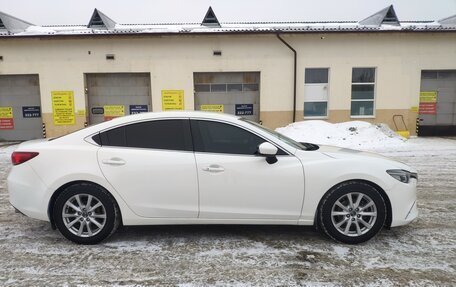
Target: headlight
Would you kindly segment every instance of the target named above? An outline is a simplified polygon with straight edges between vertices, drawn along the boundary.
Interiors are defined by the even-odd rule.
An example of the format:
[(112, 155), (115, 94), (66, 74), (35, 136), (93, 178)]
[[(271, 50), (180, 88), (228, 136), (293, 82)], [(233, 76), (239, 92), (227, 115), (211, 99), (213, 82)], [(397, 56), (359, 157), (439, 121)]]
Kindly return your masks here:
[(393, 169), (395, 170), (387, 170), (386, 172), (394, 178), (404, 183), (408, 183), (410, 182), (410, 178), (414, 178), (417, 179), (417, 173), (413, 173), (405, 170), (397, 169)]

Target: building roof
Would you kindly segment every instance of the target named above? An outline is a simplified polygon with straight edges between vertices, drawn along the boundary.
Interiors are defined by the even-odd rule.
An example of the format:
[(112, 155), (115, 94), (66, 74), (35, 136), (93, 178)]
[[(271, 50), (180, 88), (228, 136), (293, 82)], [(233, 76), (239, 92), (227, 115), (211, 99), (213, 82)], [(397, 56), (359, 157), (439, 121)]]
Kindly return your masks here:
[(210, 6), (201, 23), (174, 23), (152, 24), (119, 24), (97, 9), (93, 13), (88, 25), (64, 25), (38, 26), (4, 13), (0, 12), (0, 37), (54, 36), (97, 35), (140, 34), (207, 34), (250, 33), (301, 33), (324, 32), (437, 32), (456, 31), (456, 15), (434, 21), (399, 21), (392, 5), (360, 21), (289, 22), (219, 22), (212, 8)]

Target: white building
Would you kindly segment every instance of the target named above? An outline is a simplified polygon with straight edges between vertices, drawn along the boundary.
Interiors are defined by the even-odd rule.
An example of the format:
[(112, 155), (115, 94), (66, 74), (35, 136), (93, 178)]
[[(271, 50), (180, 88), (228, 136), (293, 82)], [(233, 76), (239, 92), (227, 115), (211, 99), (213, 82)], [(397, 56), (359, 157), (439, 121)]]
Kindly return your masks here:
[(139, 112), (175, 109), (220, 111), (245, 116), (272, 128), (307, 119), (321, 119), (336, 122), (358, 119), (366, 121), (387, 123), (394, 129), (394, 115), (398, 129), (421, 135), (456, 133), (456, 15), (436, 21), (400, 21), (392, 5), (361, 21), (346, 22), (252, 23), (220, 23), (210, 7), (202, 23), (179, 24), (129, 25), (117, 23), (96, 8), (88, 26), (38, 26), (0, 12), (0, 140), (18, 140), (61, 135), (113, 117)]

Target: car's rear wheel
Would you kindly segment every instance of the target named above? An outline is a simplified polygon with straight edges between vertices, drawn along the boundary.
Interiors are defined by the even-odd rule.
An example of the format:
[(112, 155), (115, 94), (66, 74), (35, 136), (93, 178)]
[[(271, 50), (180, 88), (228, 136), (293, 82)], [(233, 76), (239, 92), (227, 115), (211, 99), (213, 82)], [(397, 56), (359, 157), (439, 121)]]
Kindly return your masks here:
[(120, 222), (120, 213), (115, 201), (109, 193), (100, 187), (92, 184), (84, 183), (68, 186), (58, 197), (54, 205), (53, 214), (54, 221), (58, 229), (65, 237), (74, 242), (80, 244), (95, 244), (105, 239), (114, 233)]
[(317, 220), (320, 230), (330, 237), (338, 241), (349, 244), (355, 244), (367, 241), (376, 235), (382, 228), (385, 222), (387, 211), (385, 201), (379, 191), (374, 187), (364, 182), (351, 181), (340, 184), (327, 193), (323, 199), (319, 207)]

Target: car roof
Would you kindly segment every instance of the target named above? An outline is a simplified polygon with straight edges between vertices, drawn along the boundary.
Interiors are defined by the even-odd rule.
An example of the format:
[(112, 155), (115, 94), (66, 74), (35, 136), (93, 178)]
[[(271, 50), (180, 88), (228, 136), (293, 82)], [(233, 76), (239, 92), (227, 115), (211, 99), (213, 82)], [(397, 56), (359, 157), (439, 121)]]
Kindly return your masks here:
[(200, 118), (220, 119), (235, 120), (241, 118), (238, 116), (230, 115), (230, 114), (210, 112), (198, 111), (166, 111), (162, 112), (150, 112), (131, 115), (119, 118), (115, 118), (121, 120), (125, 120), (126, 123), (132, 120), (140, 120), (147, 119), (162, 118), (177, 117)]

